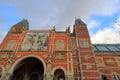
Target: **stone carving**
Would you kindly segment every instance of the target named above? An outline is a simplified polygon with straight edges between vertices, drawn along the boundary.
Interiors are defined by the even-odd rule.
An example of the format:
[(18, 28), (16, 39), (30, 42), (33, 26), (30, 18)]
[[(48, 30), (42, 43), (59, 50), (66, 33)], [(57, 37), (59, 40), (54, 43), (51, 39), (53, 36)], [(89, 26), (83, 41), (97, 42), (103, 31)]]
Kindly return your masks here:
[(62, 53), (58, 53), (57, 55), (56, 53), (54, 59), (57, 60), (64, 60), (65, 59), (65, 55)]
[(24, 50), (22, 51), (27, 50), (31, 51), (38, 50), (42, 51), (47, 50), (48, 39), (49, 33), (50, 32), (28, 32), (26, 35), (26, 36), (22, 45), (21, 50)]

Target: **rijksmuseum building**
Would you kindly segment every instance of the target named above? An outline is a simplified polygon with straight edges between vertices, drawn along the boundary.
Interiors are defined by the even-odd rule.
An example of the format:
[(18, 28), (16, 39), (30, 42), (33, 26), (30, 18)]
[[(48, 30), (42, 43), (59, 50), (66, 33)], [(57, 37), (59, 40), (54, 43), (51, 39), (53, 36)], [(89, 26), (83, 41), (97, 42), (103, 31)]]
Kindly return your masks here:
[(24, 19), (18, 23), (12, 26), (3, 41), (0, 45), (0, 80), (120, 80), (120, 44), (93, 44), (91, 43), (91, 39), (88, 31), (87, 26), (81, 19), (76, 19), (74, 24), (73, 27), (73, 31), (71, 34), (69, 26), (65, 31), (56, 31), (55, 27), (49, 30), (29, 30), (29, 25), (28, 21)]

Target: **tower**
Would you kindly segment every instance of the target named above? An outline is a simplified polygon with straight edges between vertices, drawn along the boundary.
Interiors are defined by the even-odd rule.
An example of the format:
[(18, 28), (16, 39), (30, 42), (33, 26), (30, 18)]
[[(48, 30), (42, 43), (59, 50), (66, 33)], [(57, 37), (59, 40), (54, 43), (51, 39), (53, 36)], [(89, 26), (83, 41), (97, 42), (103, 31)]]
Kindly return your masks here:
[(88, 31), (87, 26), (81, 19), (76, 19), (75, 22), (74, 26), (72, 27), (74, 27), (73, 32), (74, 37), (75, 35), (76, 41), (76, 48), (78, 56), (78, 64), (80, 65), (78, 65), (80, 69), (80, 71), (81, 77), (80, 75), (81, 80), (92, 80), (90, 79), (95, 80), (100, 80), (100, 76), (98, 71), (95, 59), (95, 56), (92, 49), (92, 46), (90, 38)]
[[(2, 46), (1, 49), (4, 50), (16, 50), (17, 49), (17, 45), (15, 44), (18, 44), (20, 40), (20, 39), (24, 38), (22, 36), (25, 36), (25, 34), (23, 35), (22, 32), (29, 30), (29, 24), (27, 20), (25, 19), (23, 19), (23, 20), (12, 26), (8, 33), (3, 41), (1, 45)], [(4, 45), (2, 44), (5, 43)]]

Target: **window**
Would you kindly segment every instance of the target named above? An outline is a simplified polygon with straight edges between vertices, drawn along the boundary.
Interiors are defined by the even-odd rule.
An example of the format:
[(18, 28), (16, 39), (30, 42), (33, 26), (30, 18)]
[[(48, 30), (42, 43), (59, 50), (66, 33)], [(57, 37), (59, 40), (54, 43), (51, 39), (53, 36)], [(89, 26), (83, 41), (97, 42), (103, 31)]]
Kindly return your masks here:
[(80, 47), (83, 48), (88, 48), (89, 46), (88, 40), (80, 40)]
[(117, 75), (112, 75), (114, 76), (114, 80), (120, 80), (119, 76)]
[(102, 75), (102, 80), (107, 80), (107, 77), (104, 75)]

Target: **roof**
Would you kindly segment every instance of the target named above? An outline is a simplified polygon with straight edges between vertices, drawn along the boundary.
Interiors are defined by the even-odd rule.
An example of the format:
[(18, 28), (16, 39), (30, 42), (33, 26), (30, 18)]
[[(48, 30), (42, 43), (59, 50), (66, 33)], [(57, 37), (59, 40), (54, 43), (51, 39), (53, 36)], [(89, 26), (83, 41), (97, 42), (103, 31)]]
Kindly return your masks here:
[(108, 52), (106, 53), (115, 52), (120, 52), (120, 44), (93, 44), (93, 48), (94, 52)]
[(75, 22), (74, 27), (77, 26), (81, 26), (82, 25), (86, 26), (86, 25), (82, 20), (78, 18), (79, 19), (75, 19)]
[(23, 20), (14, 25), (15, 26), (22, 26), (29, 27), (29, 23), (27, 19), (23, 19)]

